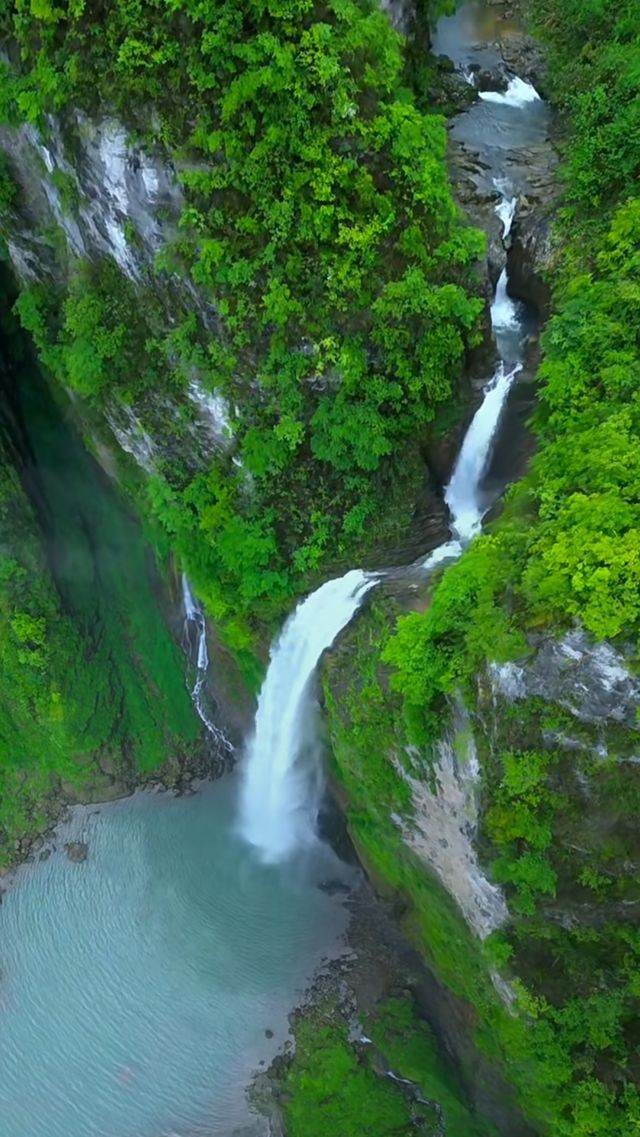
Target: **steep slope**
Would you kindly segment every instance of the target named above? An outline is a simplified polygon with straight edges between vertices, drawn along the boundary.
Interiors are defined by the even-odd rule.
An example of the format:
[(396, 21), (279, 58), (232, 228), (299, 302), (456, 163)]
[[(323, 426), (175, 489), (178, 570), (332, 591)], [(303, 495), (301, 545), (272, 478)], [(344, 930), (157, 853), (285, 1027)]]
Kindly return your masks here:
[[(6, 6), (2, 26), (9, 62), (3, 66), (4, 148), (7, 158), (3, 223), (11, 259), (25, 286), (18, 310), (57, 380), (79, 392), (142, 466), (142, 505), (163, 523), (199, 592), (237, 647), (247, 643), (251, 620), (272, 618), (322, 565), (405, 535), (417, 502), (429, 497), (429, 475), (421, 452), (432, 444), (439, 413), (460, 396), (464, 355), (481, 337), (481, 287), (472, 270), (483, 250), (483, 236), (466, 225), (453, 201), (447, 175), (445, 122), (441, 115), (418, 110), (406, 84), (401, 38), (371, 0), (220, 3), (208, 6), (189, 1), (161, 9), (150, 3), (68, 8)], [(428, 5), (431, 18), (450, 5)]]
[(18, 330), (5, 320), (0, 385), (0, 866), (12, 860), (69, 800), (105, 798), (130, 789), (142, 778), (160, 770), (170, 780), (179, 780), (182, 764), (203, 753), (198, 726), (189, 698), (180, 651), (173, 639), (162, 606), (162, 584), (139, 526), (89, 455), (42, 380)]
[(406, 897), (408, 927), (444, 986), (473, 1008), (477, 1041), (485, 1052), (500, 1059), (527, 1115), (540, 1131), (570, 1137), (628, 1135), (639, 1124), (638, 1054), (638, 842), (636, 822), (639, 797), (637, 648), (638, 620), (638, 270), (640, 266), (638, 107), (638, 4), (616, 6), (547, 2), (534, 5), (535, 24), (549, 46), (551, 91), (566, 114), (563, 209), (556, 227), (556, 247), (562, 251), (554, 282), (554, 313), (543, 340), (541, 403), (535, 422), (539, 451), (525, 479), (509, 493), (501, 516), (405, 615), (390, 601), (376, 603), (328, 665), (326, 687), (337, 778), (344, 788), (355, 838), (374, 875)]

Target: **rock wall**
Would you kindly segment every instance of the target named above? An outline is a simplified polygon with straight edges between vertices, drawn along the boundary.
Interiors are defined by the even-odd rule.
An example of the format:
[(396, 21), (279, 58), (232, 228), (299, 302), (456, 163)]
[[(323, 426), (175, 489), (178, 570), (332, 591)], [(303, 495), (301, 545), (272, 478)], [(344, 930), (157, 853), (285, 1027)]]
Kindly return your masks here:
[[(166, 155), (150, 153), (130, 137), (121, 123), (111, 118), (93, 120), (76, 111), (62, 123), (50, 117), (45, 133), (26, 123), (18, 128), (0, 127), (0, 148), (7, 157), (10, 173), (20, 191), (6, 227), (8, 255), (18, 280), (24, 287), (39, 282), (62, 288), (68, 281), (75, 261), (97, 262), (111, 257), (125, 277), (140, 290), (150, 289), (164, 312), (167, 325), (172, 326), (183, 312), (194, 311), (208, 332), (216, 331), (216, 313), (187, 276), (158, 270), (157, 257), (175, 237), (183, 198), (176, 168)], [(117, 446), (131, 456), (146, 475), (155, 472), (159, 459), (172, 460), (172, 423), (189, 418), (187, 433), (194, 462), (201, 463), (214, 449), (228, 449), (233, 438), (232, 410), (220, 394), (206, 389), (194, 369), (181, 395), (173, 399), (164, 392), (150, 393), (136, 405), (113, 397), (104, 416)]]
[(435, 760), (426, 771), (416, 752), (409, 751), (409, 769), (399, 764), (398, 772), (411, 788), (411, 810), (409, 816), (393, 815), (403, 840), (430, 872), (434, 872), (447, 891), (455, 900), (466, 921), (481, 940), (507, 920), (508, 910), (502, 890), (490, 882), (480, 866), (475, 843), (478, 827), (481, 772), (470, 720), (462, 704), (455, 707), (453, 726), (438, 744)]
[[(431, 1016), (460, 1064), (468, 1091), (475, 1101), (483, 1101), (477, 1066), (459, 1022), (480, 1033), (482, 1049), (496, 1061), (495, 1077), (512, 1082), (532, 1132), (547, 1133), (548, 1118), (561, 1119), (585, 1065), (596, 1070), (616, 1034), (565, 1034), (583, 1005), (588, 1015), (623, 1013), (629, 946), (635, 940), (640, 902), (640, 840), (636, 824), (640, 797), (640, 683), (634, 672), (634, 648), (595, 642), (578, 626), (560, 635), (532, 633), (525, 651), (508, 662), (487, 662), (471, 684), (441, 707), (437, 722), (415, 722), (395, 690), (383, 655), (398, 613), (398, 600), (378, 593), (325, 663), (324, 685), (336, 782), (361, 859), (382, 891), (392, 891), (405, 928), (432, 971)], [(496, 1113), (493, 1120), (502, 1133), (528, 1132), (525, 1122)]]

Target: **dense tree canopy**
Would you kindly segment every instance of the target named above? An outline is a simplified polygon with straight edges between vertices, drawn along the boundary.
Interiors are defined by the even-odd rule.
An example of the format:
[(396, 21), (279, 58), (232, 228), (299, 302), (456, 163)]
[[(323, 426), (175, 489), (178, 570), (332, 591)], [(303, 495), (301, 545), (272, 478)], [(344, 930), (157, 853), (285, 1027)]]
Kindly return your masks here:
[[(134, 339), (116, 313), (130, 304), (113, 274), (88, 268), (53, 317), (34, 316), (29, 300), (20, 303), (29, 327), (45, 326), (63, 348), (56, 358), (67, 382), (100, 403), (118, 394), (130, 399), (147, 386), (175, 386), (176, 354), (184, 375), (195, 366), (207, 388), (223, 391), (240, 412), (234, 424), (236, 464), (219, 462), (197, 478), (180, 468), (163, 471), (152, 500), (220, 617), (225, 613), (225, 579), (241, 603), (290, 595), (303, 574), (372, 533), (405, 526), (422, 475), (418, 444), (456, 388), (466, 350), (476, 337), (481, 301), (466, 290), (484, 238), (463, 223), (452, 197), (446, 166), (446, 135), (443, 117), (418, 111), (405, 81), (402, 41), (373, 0), (248, 0), (205, 4), (191, 0), (165, 5), (127, 1), (97, 9), (91, 4), (4, 6), (3, 27), (10, 43), (18, 42), (20, 61), (6, 66), (3, 102), (8, 118), (30, 120), (46, 130), (46, 113), (80, 106), (99, 114), (113, 110), (151, 144), (170, 149), (187, 197), (175, 242), (160, 256), (159, 271), (189, 276), (217, 313), (213, 336), (185, 312), (180, 342), (147, 307), (148, 329)], [(138, 391), (124, 362), (133, 348), (137, 356)], [(165, 345), (165, 376), (157, 374), (157, 344)]]

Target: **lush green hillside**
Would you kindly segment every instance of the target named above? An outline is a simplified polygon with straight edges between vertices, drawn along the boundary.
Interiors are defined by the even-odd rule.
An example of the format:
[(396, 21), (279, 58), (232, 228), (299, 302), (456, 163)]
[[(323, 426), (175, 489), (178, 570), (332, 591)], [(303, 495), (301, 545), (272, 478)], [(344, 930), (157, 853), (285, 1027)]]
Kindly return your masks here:
[(20, 336), (4, 323), (5, 355), (2, 374), (3, 411), (0, 420), (0, 865), (14, 856), (17, 842), (42, 830), (63, 797), (102, 796), (132, 786), (139, 777), (172, 764), (177, 773), (179, 760), (199, 747), (199, 728), (185, 684), (184, 664), (157, 600), (158, 577), (138, 525), (82, 446), (38, 374), (28, 352), (20, 352)]
[[(626, 1137), (640, 1126), (637, 1056), (639, 1012), (640, 943), (635, 915), (639, 892), (636, 820), (640, 800), (635, 729), (601, 723), (599, 730), (580, 723), (549, 698), (515, 703), (486, 695), (486, 662), (527, 659), (527, 632), (554, 636), (578, 623), (596, 638), (612, 641), (635, 669), (640, 618), (640, 193), (640, 5), (635, 1), (614, 5), (580, 0), (532, 4), (534, 23), (548, 48), (553, 96), (564, 114), (564, 202), (556, 232), (560, 263), (554, 291), (554, 313), (543, 336), (540, 400), (534, 423), (540, 448), (525, 479), (509, 492), (502, 515), (438, 581), (426, 611), (400, 617), (391, 636), (388, 617), (368, 620), (358, 634), (356, 657), (344, 659), (330, 679), (329, 701), (338, 775), (350, 791), (353, 830), (378, 874), (413, 899), (413, 931), (442, 980), (475, 1006), (480, 1044), (501, 1059), (528, 1115), (556, 1137)], [(467, 701), (482, 761), (483, 821), (478, 843), (490, 877), (505, 886), (512, 916), (504, 931), (489, 940), (485, 963), (444, 896), (402, 845), (387, 810), (410, 813), (407, 786), (388, 759), (402, 760), (410, 743), (433, 761), (433, 745), (446, 728), (456, 691)], [(496, 962), (514, 983), (522, 1018), (515, 1020), (501, 1006), (484, 970)]]
[[(483, 248), (483, 235), (465, 225), (452, 199), (445, 162), (445, 119), (417, 110), (405, 77), (402, 41), (373, 0), (294, 0), (204, 4), (188, 3), (51, 6), (4, 5), (2, 25), (8, 44), (19, 44), (19, 63), (4, 66), (3, 101), (8, 122), (31, 121), (46, 131), (46, 113), (80, 107), (98, 115), (116, 111), (134, 132), (175, 159), (186, 199), (176, 240), (158, 256), (157, 275), (134, 289), (109, 262), (73, 265), (66, 295), (35, 287), (23, 295), (18, 308), (50, 368), (99, 407), (115, 397), (129, 404), (152, 391), (179, 395), (193, 374), (237, 408), (233, 450), (194, 471), (192, 456), (178, 450), (147, 487), (149, 507), (165, 526), (213, 612), (241, 642), (243, 615), (276, 613), (324, 565), (404, 533), (426, 474), (420, 448), (431, 435), (438, 412), (456, 399), (466, 350), (477, 341), (481, 304), (471, 270)], [(215, 331), (206, 331), (196, 311), (173, 307), (170, 332), (161, 296), (172, 273), (191, 280), (215, 313)], [(429, 4), (432, 19), (448, 4)]]

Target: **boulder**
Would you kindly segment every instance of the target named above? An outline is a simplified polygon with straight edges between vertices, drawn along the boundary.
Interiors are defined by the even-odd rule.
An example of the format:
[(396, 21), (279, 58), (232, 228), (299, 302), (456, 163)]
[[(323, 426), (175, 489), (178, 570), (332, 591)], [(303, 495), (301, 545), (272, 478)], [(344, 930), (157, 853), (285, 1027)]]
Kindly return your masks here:
[(551, 295), (551, 278), (554, 256), (552, 225), (554, 209), (547, 207), (517, 216), (513, 226), (511, 246), (507, 258), (509, 278), (509, 291), (512, 296), (529, 304), (545, 319), (549, 314)]
[(548, 69), (542, 49), (536, 41), (524, 33), (511, 32), (500, 41), (500, 52), (505, 65), (509, 71), (518, 76), (531, 82), (539, 93), (545, 94), (548, 87)]
[(64, 847), (66, 854), (69, 860), (75, 863), (81, 863), (87, 860), (88, 854), (88, 847), (86, 843), (78, 841), (74, 841), (65, 844)]

